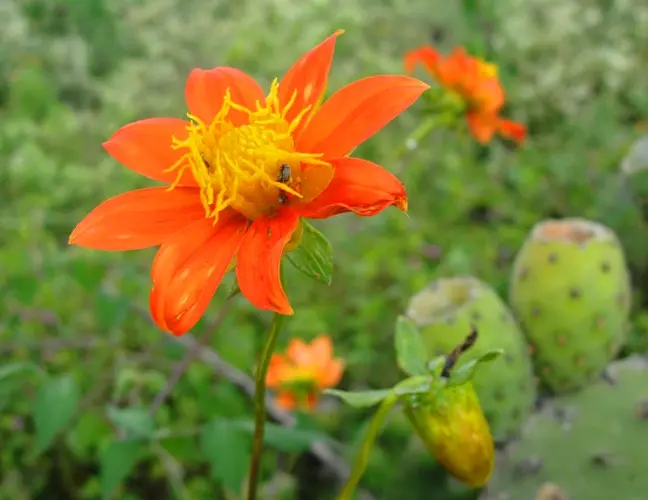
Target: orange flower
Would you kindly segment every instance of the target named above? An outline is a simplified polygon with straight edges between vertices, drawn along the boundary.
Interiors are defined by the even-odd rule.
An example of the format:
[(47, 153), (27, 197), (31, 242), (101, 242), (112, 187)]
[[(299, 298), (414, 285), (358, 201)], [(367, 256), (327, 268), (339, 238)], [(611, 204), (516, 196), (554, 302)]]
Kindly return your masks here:
[(342, 360), (333, 357), (333, 348), (331, 339), (327, 336), (319, 336), (308, 345), (300, 339), (294, 339), (290, 342), (285, 355), (273, 354), (271, 358), (266, 378), (267, 386), (277, 390), (277, 403), (280, 407), (290, 410), (296, 407), (312, 411), (315, 407), (318, 401), (319, 392), (323, 389), (336, 386), (340, 381), (344, 368)]
[(266, 97), (257, 82), (240, 70), (221, 66), (210, 70), (194, 69), (188, 77), (185, 92), (189, 121), (173, 118), (151, 118), (128, 124), (116, 132), (103, 146), (113, 158), (137, 173), (170, 185), (130, 191), (103, 202), (81, 221), (69, 237), (70, 243), (88, 248), (119, 251), (161, 246), (152, 265), (151, 313), (158, 327), (177, 335), (185, 333), (201, 318), (226, 272), (235, 265), (240, 292), (256, 307), (288, 315), (294, 313), (280, 283), (279, 270), (281, 257), (303, 218), (326, 218), (346, 211), (369, 217), (392, 205), (406, 211), (407, 195), (398, 179), (375, 163), (347, 155), (410, 106), (430, 86), (407, 76), (375, 76), (358, 80), (342, 88), (322, 104), (338, 31), (300, 58), (282, 79), (273, 81)]
[(438, 51), (429, 46), (423, 46), (405, 54), (405, 68), (408, 73), (412, 73), (417, 63), (421, 63), (442, 86), (458, 96), (464, 103), (467, 109), (466, 116), (469, 128), (476, 139), (481, 143), (488, 143), (496, 133), (520, 143), (524, 141), (526, 134), (526, 129), (523, 124), (502, 118), (498, 116), (505, 101), (505, 95), (498, 77), (496, 66), (487, 63), (477, 58), (468, 55), (463, 48), (459, 47), (454, 49), (448, 57), (441, 56)]

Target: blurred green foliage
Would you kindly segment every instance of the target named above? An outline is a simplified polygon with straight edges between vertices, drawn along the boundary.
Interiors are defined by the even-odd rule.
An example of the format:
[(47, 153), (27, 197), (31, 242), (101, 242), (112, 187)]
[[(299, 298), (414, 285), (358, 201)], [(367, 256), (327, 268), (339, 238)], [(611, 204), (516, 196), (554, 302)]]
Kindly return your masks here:
[[(636, 125), (648, 116), (648, 7), (643, 0), (523, 0), (475, 1), (337, 0), (302, 2), (291, 0), (7, 0), (0, 2), (0, 271), (0, 499), (234, 499), (241, 489), (249, 452), (251, 405), (247, 397), (206, 363), (193, 362), (161, 409), (151, 414), (149, 408), (185, 350), (151, 325), (147, 311), (152, 250), (117, 254), (67, 247), (67, 237), (77, 222), (99, 202), (120, 192), (151, 184), (109, 159), (100, 144), (128, 121), (151, 116), (183, 116), (183, 83), (191, 67), (237, 66), (266, 83), (285, 72), (298, 56), (340, 27), (347, 31), (338, 41), (329, 90), (372, 73), (401, 72), (404, 51), (432, 42), (447, 50), (459, 44), (496, 62), (509, 95), (508, 116), (529, 122), (531, 140), (520, 150), (498, 142), (482, 148), (463, 132), (439, 131), (414, 150), (401, 154), (407, 136), (420, 121), (416, 106), (355, 152), (386, 167), (401, 176), (410, 194), (410, 217), (391, 209), (372, 219), (344, 215), (316, 225), (331, 241), (335, 254), (334, 278), (329, 287), (308, 279), (287, 265), (288, 294), (297, 313), (281, 336), (281, 346), (292, 336), (332, 335), (348, 367), (341, 387), (352, 390), (390, 387), (399, 377), (393, 351), (394, 322), (412, 294), (437, 277), (469, 273), (489, 282), (505, 298), (511, 261), (532, 224), (546, 217), (578, 215), (602, 221), (618, 232), (628, 255), (635, 280), (633, 337), (626, 350), (648, 351), (646, 301), (648, 229), (641, 199), (633, 197), (633, 182), (619, 174), (619, 164), (640, 131)], [(265, 498), (331, 498), (337, 485), (303, 450), (327, 431), (331, 447), (349, 459), (363, 435), (367, 414), (326, 400), (322, 412), (298, 419), (296, 430), (278, 436), (270, 430), (263, 472)], [(364, 485), (387, 499), (424, 498), (447, 482), (401, 418), (393, 418), (372, 455)], [(239, 299), (210, 345), (234, 366), (250, 374), (270, 319)], [(229, 283), (225, 283), (195, 334), (200, 336), (214, 319)]]

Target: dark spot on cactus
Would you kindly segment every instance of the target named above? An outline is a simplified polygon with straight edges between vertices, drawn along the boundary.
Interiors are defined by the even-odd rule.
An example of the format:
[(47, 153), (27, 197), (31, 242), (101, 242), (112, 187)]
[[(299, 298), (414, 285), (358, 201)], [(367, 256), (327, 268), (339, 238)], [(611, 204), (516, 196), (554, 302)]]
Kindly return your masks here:
[(582, 356), (581, 355), (578, 355), (574, 356), (574, 362), (575, 366), (581, 369), (585, 367), (586, 363), (586, 359)]
[(636, 412), (639, 419), (646, 421), (648, 421), (648, 400), (638, 401), (636, 408)]
[(477, 311), (475, 311), (471, 313), (471, 318), (473, 321), (477, 321), (481, 319), (482, 317), (481, 313)]
[(523, 267), (519, 272), (517, 276), (518, 280), (523, 281), (527, 278), (529, 273), (529, 269), (527, 267)]
[(607, 452), (600, 452), (602, 453), (597, 453), (591, 456), (591, 463), (596, 466), (602, 468), (608, 468), (614, 466), (614, 458), (612, 454)]
[(505, 362), (508, 364), (512, 364), (514, 361), (514, 359), (512, 355), (508, 353), (505, 353), (504, 358)]
[(455, 317), (451, 315), (445, 318), (445, 323), (448, 325), (453, 325), (455, 322)]
[(535, 347), (531, 344), (529, 344), (528, 347), (528, 351), (530, 355), (533, 355), (535, 352)]
[(582, 294), (581, 290), (576, 287), (572, 287), (569, 292), (570, 298), (575, 299), (579, 299), (582, 295)]
[(524, 393), (528, 392), (530, 388), (528, 386), (527, 381), (523, 379), (522, 381), (521, 379), (519, 386), (519, 390), (523, 393)]
[(622, 292), (618, 294), (617, 293), (616, 300), (618, 304), (618, 305), (623, 307), (626, 305), (627, 295), (624, 293)]
[(551, 252), (548, 256), (548, 262), (551, 264), (553, 264), (557, 262), (558, 260), (558, 254), (555, 252)]
[(521, 410), (517, 407), (516, 407), (511, 410), (511, 418), (514, 420), (518, 420), (521, 416)]
[(542, 470), (543, 466), (542, 460), (537, 457), (532, 457), (521, 460), (515, 464), (514, 469), (516, 475), (525, 476), (531, 476), (535, 475)]
[(556, 338), (557, 344), (561, 346), (564, 346), (567, 342), (567, 338), (562, 334), (558, 334)]
[(568, 423), (574, 421), (576, 416), (576, 412), (575, 408), (571, 407), (556, 407), (553, 412), (555, 420), (561, 423)]
[(541, 311), (539, 307), (537, 306), (533, 306), (531, 310), (531, 314), (533, 317), (537, 317), (540, 315)]
[(506, 399), (504, 390), (501, 388), (499, 388), (495, 390), (494, 395), (494, 399), (499, 402), (501, 402), (505, 400)]
[(502, 312), (501, 312), (499, 316), (501, 322), (502, 321), (504, 323), (508, 323), (510, 320), (510, 315), (504, 311)]
[(611, 269), (611, 264), (607, 261), (603, 261), (601, 264), (601, 271), (604, 273), (608, 273)]
[(488, 422), (494, 422), (496, 419), (495, 413), (491, 411), (484, 411), (484, 416)]
[(601, 329), (605, 328), (606, 320), (605, 316), (600, 315), (594, 318), (594, 327), (597, 329)]
[(542, 370), (543, 374), (546, 376), (548, 376), (551, 372), (552, 371), (550, 366), (545, 366)]

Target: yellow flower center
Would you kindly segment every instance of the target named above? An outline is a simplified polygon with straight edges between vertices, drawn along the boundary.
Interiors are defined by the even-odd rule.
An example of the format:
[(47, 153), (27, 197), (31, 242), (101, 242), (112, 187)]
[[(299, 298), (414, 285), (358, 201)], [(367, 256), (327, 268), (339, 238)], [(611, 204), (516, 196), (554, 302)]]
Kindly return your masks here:
[(477, 59), (477, 63), (478, 65), (479, 71), (483, 76), (488, 77), (496, 77), (498, 74), (498, 69), (497, 65), (490, 63), (480, 59)]
[[(254, 111), (232, 101), (229, 89), (225, 95), (222, 107), (211, 122), (207, 124), (189, 113), (188, 137), (184, 140), (173, 139), (173, 149), (187, 149), (186, 154), (168, 170), (177, 170), (177, 179), (170, 189), (177, 185), (185, 169), (190, 169), (200, 189), (200, 196), (207, 218), (212, 217), (216, 222), (221, 211), (229, 207), (241, 213), (251, 220), (263, 215), (272, 214), (282, 205), (290, 202), (291, 197), (301, 198), (302, 163), (313, 165), (329, 165), (317, 159), (323, 155), (295, 152), (293, 133), (311, 108), (306, 106), (291, 122), (287, 120), (286, 115), (295, 102), (297, 92), (283, 108), (278, 99), (278, 82), (275, 78), (263, 106), (257, 101)], [(248, 118), (247, 124), (235, 125), (227, 118), (233, 110), (245, 113)]]

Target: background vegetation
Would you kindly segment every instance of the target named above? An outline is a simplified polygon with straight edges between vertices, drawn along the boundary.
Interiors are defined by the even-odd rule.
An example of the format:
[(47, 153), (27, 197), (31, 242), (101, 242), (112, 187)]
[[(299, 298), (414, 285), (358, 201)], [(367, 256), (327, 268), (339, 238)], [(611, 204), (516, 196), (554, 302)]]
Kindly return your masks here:
[[(337, 258), (333, 284), (328, 288), (290, 271), (288, 292), (296, 312), (279, 341), (328, 333), (348, 367), (341, 387), (350, 389), (390, 387), (399, 377), (392, 346), (394, 322), (412, 295), (437, 277), (470, 273), (487, 282), (506, 300), (511, 263), (532, 225), (546, 217), (584, 216), (612, 226), (623, 242), (634, 278), (632, 332), (622, 355), (648, 351), (647, 271), (648, 229), (638, 173), (622, 173), (620, 162), (643, 132), (648, 109), (648, 8), (644, 0), (501, 0), (495, 1), (391, 0), (4, 0), (0, 4), (0, 481), (1, 499), (238, 499), (249, 453), (251, 405), (241, 386), (241, 372), (251, 373), (269, 318), (240, 300), (158, 410), (150, 408), (188, 348), (161, 334), (148, 320), (149, 267), (154, 251), (110, 253), (67, 247), (67, 236), (79, 220), (103, 198), (149, 184), (105, 155), (100, 143), (126, 122), (150, 116), (183, 116), (183, 84), (191, 67), (238, 66), (265, 83), (282, 74), (298, 56), (340, 27), (347, 31), (338, 42), (329, 89), (366, 75), (402, 71), (403, 52), (429, 42), (447, 50), (458, 44), (497, 63), (509, 97), (508, 115), (529, 125), (529, 142), (521, 149), (497, 142), (482, 148), (463, 132), (438, 132), (413, 150), (402, 153), (406, 138), (422, 119), (416, 106), (356, 152), (397, 172), (409, 189), (410, 217), (393, 210), (367, 220), (345, 215), (316, 225), (329, 237)], [(317, 415), (298, 416), (295, 430), (270, 429), (264, 472), (264, 498), (332, 499), (339, 477), (306, 450), (313, 440), (324, 440), (338, 467), (348, 461), (361, 437), (368, 414), (326, 399)], [(465, 494), (439, 470), (398, 415), (382, 436), (362, 485), (379, 499), (423, 499)], [(193, 333), (197, 338), (210, 328), (218, 313), (219, 298)]]

